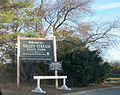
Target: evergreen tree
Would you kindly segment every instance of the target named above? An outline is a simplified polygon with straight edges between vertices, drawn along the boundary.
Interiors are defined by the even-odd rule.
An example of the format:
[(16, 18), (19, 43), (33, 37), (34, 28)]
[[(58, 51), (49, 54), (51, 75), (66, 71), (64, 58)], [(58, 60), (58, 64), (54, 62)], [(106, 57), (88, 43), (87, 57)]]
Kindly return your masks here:
[[(63, 73), (68, 76), (68, 79), (69, 85), (74, 86), (85, 86), (90, 84), (91, 83), (98, 83), (102, 82), (109, 77), (110, 71), (111, 71), (111, 67), (108, 63), (100, 64), (103, 63), (102, 57), (100, 56), (100, 52), (97, 50), (92, 51), (87, 48), (84, 46), (81, 48), (79, 48), (79, 45), (71, 44), (73, 43), (66, 42), (63, 40), (59, 42), (58, 43), (58, 60), (62, 62), (63, 62)], [(73, 40), (75, 39), (79, 39), (77, 38), (71, 37), (71, 41), (74, 41), (74, 43), (83, 42), (79, 40)]]

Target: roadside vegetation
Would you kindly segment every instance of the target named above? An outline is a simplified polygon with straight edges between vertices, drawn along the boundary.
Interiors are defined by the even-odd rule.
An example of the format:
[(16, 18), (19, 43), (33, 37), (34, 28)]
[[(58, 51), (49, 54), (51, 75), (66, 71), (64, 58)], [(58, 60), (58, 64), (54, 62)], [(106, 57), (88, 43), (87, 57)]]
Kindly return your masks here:
[[(91, 84), (98, 84), (105, 81), (106, 79), (110, 77), (111, 71), (116, 73), (116, 66), (112, 71), (112, 66), (108, 63), (103, 61), (102, 54), (102, 50), (113, 44), (117, 43), (116, 41), (117, 37), (113, 34), (111, 32), (118, 29), (120, 24), (118, 20), (114, 20), (113, 22), (105, 23), (100, 24), (96, 22), (83, 22), (82, 20), (84, 16), (88, 16), (92, 15), (91, 4), (93, 0), (54, 0), (54, 2), (47, 2), (47, 0), (0, 0), (0, 84), (5, 84), (10, 82), (12, 83), (16, 83), (16, 72), (17, 70), (16, 65), (17, 61), (16, 57), (17, 53), (17, 39), (18, 35), (21, 37), (36, 37), (38, 38), (49, 37), (53, 35), (56, 36), (57, 42), (57, 51), (58, 61), (62, 62), (63, 70), (59, 72), (59, 75), (67, 75), (68, 77), (67, 84), (71, 87), (76, 87), (87, 86)], [(33, 75), (54, 75), (54, 72), (48, 70), (49, 63), (42, 62), (38, 63), (20, 63), (20, 82), (24, 84), (29, 82), (32, 86), (37, 81), (33, 81)], [(42, 82), (48, 85), (52, 85), (54, 81), (44, 81)], [(7, 95), (14, 95), (13, 93)], [(8, 91), (2, 91), (6, 93)], [(7, 90), (10, 91), (12, 90)]]

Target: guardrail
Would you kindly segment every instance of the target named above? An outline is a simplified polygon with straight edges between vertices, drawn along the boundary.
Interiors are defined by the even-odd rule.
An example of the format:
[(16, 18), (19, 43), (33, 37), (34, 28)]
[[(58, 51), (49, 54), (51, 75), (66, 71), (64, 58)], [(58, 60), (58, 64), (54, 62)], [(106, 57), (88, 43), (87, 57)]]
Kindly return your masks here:
[(66, 82), (67, 76), (34, 76), (33, 79), (37, 79), (37, 87), (33, 90), (31, 91), (33, 92), (42, 93), (46, 93), (46, 91), (43, 91), (40, 86), (40, 80), (43, 79), (63, 79), (63, 85), (59, 88), (57, 89), (68, 90), (72, 90), (66, 86)]

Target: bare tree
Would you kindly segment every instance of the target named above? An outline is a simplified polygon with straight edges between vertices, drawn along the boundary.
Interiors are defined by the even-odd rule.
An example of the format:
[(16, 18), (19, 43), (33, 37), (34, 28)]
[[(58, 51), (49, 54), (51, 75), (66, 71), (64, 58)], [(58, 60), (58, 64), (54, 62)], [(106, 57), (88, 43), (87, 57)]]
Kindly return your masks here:
[(82, 24), (78, 25), (78, 30), (80, 33), (79, 32), (79, 37), (83, 40), (83, 44), (89, 44), (96, 45), (96, 48), (98, 43), (99, 45), (102, 44), (101, 46), (105, 46), (104, 47), (109, 44), (111, 44), (111, 42), (115, 41), (116, 43), (115, 39), (116, 40), (117, 37), (119, 37), (115, 35), (115, 32), (118, 31), (118, 30), (120, 26), (120, 21), (118, 20), (114, 20), (113, 22), (109, 22), (105, 23), (105, 22), (98, 24), (99, 23), (94, 23)]
[(46, 23), (46, 33), (47, 31), (52, 29), (54, 36), (55, 34), (60, 27), (65, 27), (63, 26), (67, 27), (66, 26), (65, 24), (67, 23), (68, 25), (67, 26), (72, 26), (76, 23), (79, 23), (80, 17), (86, 14), (91, 12), (90, 6), (91, 0), (56, 0), (56, 2), (49, 4), (48, 1), (45, 5), (44, 3), (44, 9), (46, 12), (46, 16), (45, 14), (44, 19)]
[(92, 14), (91, 7), (91, 3), (93, 3), (93, 0), (57, 0), (53, 2), (54, 1), (48, 0), (43, 0), (39, 1), (41, 2), (39, 6), (37, 8), (39, 14), (41, 9), (43, 12), (44, 10), (44, 14), (40, 20), (41, 23), (42, 21), (42, 27), (43, 25), (42, 32), (42, 37), (44, 37), (50, 34), (50, 33), (56, 36), (60, 36), (61, 31), (68, 31), (68, 32), (70, 36), (74, 36), (81, 39), (83, 41), (81, 42), (78, 41), (78, 43), (72, 42), (66, 37), (64, 38), (66, 39), (61, 39), (67, 42), (69, 42), (77, 45), (82, 46), (87, 44), (88, 46), (92, 46), (95, 48), (105, 48), (110, 45), (114, 43), (118, 43), (116, 41), (117, 37), (114, 37), (117, 35), (114, 35), (113, 31), (115, 31), (120, 27), (119, 20), (115, 20), (112, 22), (108, 22), (100, 23), (100, 24), (97, 22), (82, 22), (82, 20), (86, 15), (90, 15)]

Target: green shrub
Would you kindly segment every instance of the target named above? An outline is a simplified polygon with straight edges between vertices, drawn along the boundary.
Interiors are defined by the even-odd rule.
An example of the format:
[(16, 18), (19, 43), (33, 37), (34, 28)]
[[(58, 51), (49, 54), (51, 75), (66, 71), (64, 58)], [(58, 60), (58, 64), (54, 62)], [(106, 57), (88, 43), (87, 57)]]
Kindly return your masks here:
[(67, 53), (67, 54), (60, 57), (59, 56), (59, 61), (62, 61), (63, 63), (63, 73), (68, 76), (68, 79), (69, 85), (74, 86), (85, 86), (90, 84), (91, 83), (97, 83), (102, 82), (109, 77), (109, 74), (111, 70), (111, 66), (108, 63), (100, 64), (102, 62), (102, 58), (99, 56), (99, 52), (97, 51), (89, 51), (89, 49), (87, 49), (83, 51), (78, 50), (70, 52), (72, 53)]

